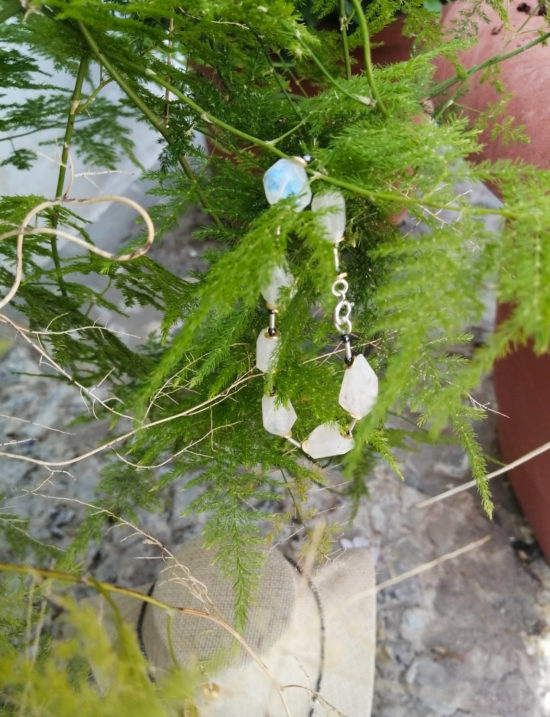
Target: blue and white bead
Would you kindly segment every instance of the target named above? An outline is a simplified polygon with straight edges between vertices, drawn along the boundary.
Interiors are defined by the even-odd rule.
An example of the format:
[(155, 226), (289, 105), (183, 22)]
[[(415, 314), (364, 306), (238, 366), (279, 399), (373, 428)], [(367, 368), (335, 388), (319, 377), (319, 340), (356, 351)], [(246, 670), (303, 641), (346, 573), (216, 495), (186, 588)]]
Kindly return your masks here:
[(284, 199), (291, 197), (297, 197), (293, 208), (297, 211), (301, 211), (309, 205), (312, 195), (304, 165), (300, 159), (287, 158), (279, 160), (266, 171), (263, 177), (263, 185), (267, 200), (272, 205)]

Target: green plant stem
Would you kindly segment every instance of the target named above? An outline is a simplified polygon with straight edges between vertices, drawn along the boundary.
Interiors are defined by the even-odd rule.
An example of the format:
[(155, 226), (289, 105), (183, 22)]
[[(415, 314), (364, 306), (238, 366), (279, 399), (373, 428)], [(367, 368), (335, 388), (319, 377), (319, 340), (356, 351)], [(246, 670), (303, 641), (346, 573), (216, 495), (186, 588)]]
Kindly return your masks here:
[[(369, 190), (359, 185), (315, 172), (313, 172), (312, 181), (318, 180), (337, 187), (344, 189), (375, 202), (379, 200), (395, 202), (405, 206), (418, 207), (428, 207), (432, 209), (442, 209), (459, 212), (461, 208), (453, 205), (430, 201), (426, 201), (422, 198), (414, 198), (388, 192), (384, 192)], [(516, 218), (516, 214), (503, 208), (499, 209), (493, 209), (481, 206), (476, 208), (477, 213), (485, 215), (489, 214), (501, 216), (508, 219)]]
[(282, 158), (287, 158), (288, 155), (274, 147), (271, 141), (262, 140), (239, 129), (227, 123), (211, 114), (205, 110), (193, 100), (150, 69), (145, 72), (151, 79), (177, 96), (179, 100), (188, 106), (207, 124), (211, 124), (218, 127), (251, 144), (262, 148)]
[(380, 110), (385, 117), (388, 117), (388, 112), (379, 94), (377, 86), (374, 77), (370, 45), (370, 37), (365, 16), (359, 0), (352, 0), (356, 12), (363, 41), (364, 56), (365, 62), (365, 71), (372, 95), (376, 102)]
[(170, 605), (149, 595), (130, 588), (126, 588), (97, 580), (91, 577), (75, 574), (48, 568), (40, 568), (28, 565), (20, 565), (0, 562), (0, 572), (8, 572), (27, 575), (37, 578), (54, 580), (75, 585), (78, 584), (95, 589), (102, 594), (116, 594), (134, 598), (168, 611), (198, 616), (220, 624), (220, 619), (204, 611), (192, 608), (179, 607)]
[[(66, 124), (55, 196), (55, 199), (59, 200), (63, 198), (63, 193), (69, 160), (71, 143), (74, 126), (75, 117), (80, 107), (82, 89), (88, 66), (88, 53), (83, 53), (80, 61), (76, 79), (70, 102), (69, 113)], [(66, 297), (67, 293), (61, 268), (61, 264), (57, 246), (57, 237), (52, 237), (50, 240), (51, 249), (59, 286), (62, 295)], [(59, 206), (54, 209), (51, 225), (53, 229), (57, 229), (59, 222)]]
[(289, 104), (292, 110), (297, 116), (299, 120), (303, 120), (303, 117), (297, 103), (293, 101), (282, 80), (274, 64), (271, 56), (268, 50), (266, 49), (262, 40), (256, 33), (252, 32), (253, 35), (261, 48), (266, 60), (271, 68), (276, 81)]
[(343, 87), (335, 80), (312, 50), (300, 39), (298, 37), (298, 40), (303, 47), (324, 76), (332, 86), (333, 86), (340, 92), (352, 100), (365, 106), (374, 104), (372, 102), (368, 102), (363, 98), (349, 91), (344, 87)]
[[(118, 623), (121, 619), (119, 608), (112, 599), (112, 594), (124, 595), (164, 610), (170, 615), (179, 614), (192, 616), (204, 619), (219, 626), (232, 636), (260, 667), (269, 678), (273, 679), (270, 673), (254, 651), (240, 634), (222, 617), (207, 611), (189, 607), (181, 607), (169, 604), (145, 593), (133, 589), (121, 587), (94, 579), (94, 578), (46, 568), (39, 568), (27, 565), (19, 565), (0, 562), (0, 572), (8, 572), (27, 575), (37, 578), (56, 580), (74, 585), (78, 584), (93, 588), (109, 599), (110, 604), (114, 607), (115, 617)], [(273, 682), (283, 703), (285, 716), (291, 717), (281, 689)]]
[(306, 119), (302, 119), (302, 120), (290, 129), (284, 133), (273, 140), (270, 141), (273, 145), (277, 144), (287, 137), (292, 135), (296, 131), (307, 123)]
[(345, 4), (344, 0), (340, 0), (340, 16), (339, 18), (345, 66), (346, 74), (346, 79), (350, 80), (352, 76), (351, 69), (351, 65), (347, 32), (347, 25), (348, 19), (345, 12)]
[(85, 103), (81, 103), (80, 110), (83, 113), (95, 100), (104, 87), (108, 85), (112, 80), (110, 79), (101, 80), (97, 86), (87, 98)]
[(285, 473), (281, 468), (281, 473), (286, 486), (287, 491), (291, 498), (294, 508), (295, 512), (295, 516), (303, 528), (306, 535), (311, 540), (313, 536), (311, 531), (307, 525), (303, 517), (300, 507), (299, 503), (296, 498)]
[[(289, 158), (289, 156), (275, 147), (273, 141), (266, 141), (244, 132), (221, 120), (205, 110), (193, 100), (151, 70), (147, 70), (147, 75), (157, 83), (171, 91), (181, 101), (193, 109), (203, 121), (223, 129), (232, 134), (281, 158)], [(359, 185), (310, 170), (312, 181), (318, 180), (347, 190), (360, 196), (365, 197), (374, 202), (378, 200), (397, 202), (406, 206), (424, 206), (434, 209), (443, 209), (460, 211), (460, 207), (456, 206), (409, 197), (394, 193), (369, 190)], [(504, 209), (493, 209), (481, 207), (475, 209), (481, 214), (494, 214), (514, 219), (514, 214)]]
[(290, 64), (284, 60), (280, 52), (278, 52), (279, 62), (282, 67), (299, 90), (304, 97), (308, 99), (308, 94), (303, 87), (298, 77), (296, 77), (290, 68)]
[[(87, 28), (82, 22), (78, 21), (79, 29), (96, 57), (133, 103), (169, 144), (174, 144), (171, 135), (164, 122), (139, 96), (130, 85), (115, 68), (99, 47)], [(210, 207), (207, 199), (188, 161), (184, 156), (180, 155), (178, 160), (185, 174), (194, 185), (201, 203), (206, 212), (210, 215), (217, 226), (223, 229), (223, 224), (217, 215)], [(168, 82), (165, 89), (170, 89)]]
[(82, 90), (83, 84), (88, 66), (88, 53), (83, 54), (80, 62), (73, 92), (71, 97), (69, 113), (66, 126), (61, 157), (61, 163), (59, 171), (55, 197), (57, 199), (62, 199), (68, 163), (72, 137), (74, 127), (75, 117), (80, 108)]
[[(214, 125), (245, 141), (281, 158), (288, 158), (288, 155), (275, 147), (272, 141), (266, 141), (245, 132), (227, 123), (208, 112), (192, 99), (149, 68), (145, 73), (158, 84), (171, 92), (182, 102), (192, 109), (205, 123)], [(424, 202), (418, 199), (386, 192), (368, 190), (358, 185), (315, 172), (311, 178), (342, 188), (369, 199), (374, 202), (380, 200), (398, 202), (406, 206), (425, 206), (435, 209), (447, 209), (451, 210), (459, 208), (435, 202)], [(83, 33), (94, 53), (125, 92), (165, 138), (169, 141), (169, 135), (161, 119), (157, 117), (127, 84), (107, 60), (84, 25), (79, 20), (79, 25)], [(494, 209), (478, 207), (479, 214), (496, 214), (509, 218), (514, 218), (513, 214), (503, 209)]]
[(471, 67), (465, 73), (466, 77), (457, 74), (452, 77), (437, 84), (431, 89), (427, 96), (431, 99), (444, 92), (455, 84), (460, 83), (462, 84), (474, 74), (482, 70), (505, 61), (506, 60), (518, 55), (535, 46), (543, 43), (550, 39), (550, 31), (542, 34), (534, 40), (507, 53), (499, 55), (495, 55), (478, 64)]

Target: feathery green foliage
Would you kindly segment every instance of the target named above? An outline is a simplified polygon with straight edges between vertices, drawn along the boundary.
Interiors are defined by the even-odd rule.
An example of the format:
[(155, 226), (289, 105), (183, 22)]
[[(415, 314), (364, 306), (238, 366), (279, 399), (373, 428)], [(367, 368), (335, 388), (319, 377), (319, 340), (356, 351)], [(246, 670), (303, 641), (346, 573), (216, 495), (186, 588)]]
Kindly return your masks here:
[[(544, 352), (550, 339), (549, 172), (510, 162), (472, 166), (466, 159), (478, 151), (479, 124), (471, 128), (464, 117), (437, 109), (438, 121), (418, 121), (426, 97), (434, 98), (433, 59), (441, 53), (451, 60), (460, 78), (468, 78), (455, 53), (473, 42), (476, 22), (483, 22), (481, 3), (464, 15), (451, 42), (442, 41), (437, 14), (421, 1), (284, 0), (107, 1), (51, 0), (27, 4), (6, 1), (0, 6), (1, 86), (21, 89), (20, 100), (0, 104), (1, 164), (31, 169), (37, 157), (36, 132), (56, 129), (58, 142), (96, 168), (114, 169), (123, 155), (135, 159), (128, 128), (130, 119), (148, 123), (159, 135), (159, 165), (145, 176), (160, 203), (152, 210), (159, 243), (190, 203), (200, 203), (209, 219), (196, 235), (216, 242), (207, 272), (181, 278), (146, 256), (125, 264), (80, 251), (76, 256), (58, 255), (62, 240), (40, 231), (40, 226), (89, 238), (87, 224), (65, 206), (49, 207), (23, 245), (22, 281), (13, 303), (34, 331), (56, 330), (41, 335), (41, 347), (65, 370), (64, 380), (81, 387), (95, 386), (106, 377), (117, 403), (95, 407), (97, 417), (111, 419), (110, 441), (124, 460), (107, 468), (97, 487), (103, 508), (131, 519), (138, 507), (154, 511), (168, 482), (188, 480), (200, 489), (189, 510), (207, 513), (206, 541), (218, 549), (218, 563), (235, 585), (237, 622), (242, 625), (259, 566), (259, 522), (277, 513), (288, 489), (301, 496), (309, 482), (320, 480), (317, 467), (304, 466), (301, 452), (263, 430), (260, 399), (276, 385), (280, 400), (291, 400), (299, 417), (293, 432), (300, 441), (321, 421), (346, 421), (336, 399), (343, 371), (341, 341), (332, 324), (333, 254), (310, 210), (296, 213), (288, 201), (268, 208), (262, 188), (261, 175), (277, 158), (311, 153), (308, 175), (314, 193), (338, 187), (346, 197), (348, 222), (341, 263), (349, 275), (354, 347), (365, 351), (381, 379), (379, 400), (371, 414), (356, 426), (354, 449), (341, 461), (355, 501), (368, 492), (368, 469), (377, 455), (399, 470), (392, 449), (413, 445), (423, 434), (431, 441), (449, 427), (468, 453), (485, 509), (492, 513), (484, 461), (472, 426), (484, 413), (470, 404), (469, 394), (499, 355), (532, 337), (537, 351)], [(67, 608), (80, 637), (62, 650), (57, 645), (37, 671), (25, 656), (9, 653), (0, 669), (9, 704), (26, 704), (26, 714), (73, 714), (85, 704), (89, 714), (136, 714), (137, 704), (113, 694), (104, 702), (93, 692), (81, 670), (65, 675), (67, 660), (92, 657), (85, 651), (94, 629), (71, 607)], [(256, 336), (268, 323), (259, 295), (274, 267), (286, 261), (299, 290), (286, 293), (277, 322), (282, 336), (275, 364), (266, 378), (254, 369)], [(92, 307), (121, 313), (120, 304), (160, 309), (163, 325), (140, 346), (131, 348), (115, 335), (89, 326)], [(489, 341), (466, 360), (454, 350), (483, 313), (482, 292), (487, 287), (516, 308)], [(416, 38), (411, 59), (384, 67), (371, 67), (369, 36), (390, 23), (400, 11), (406, 13), (404, 32)], [(22, 186), (0, 199), (0, 234), (12, 232), (44, 198), (25, 194)], [(504, 198), (502, 211), (472, 206), (452, 188), (462, 177), (494, 182)], [(152, 700), (157, 714), (174, 714), (148, 679), (136, 646), (127, 638), (135, 670), (120, 677), (125, 690), (136, 684), (135, 698)], [(0, 241), (0, 288), (6, 294), (15, 279), (16, 245), (12, 234)], [(388, 219), (403, 206), (430, 228), (427, 234), (403, 237)], [(420, 429), (407, 433), (385, 425), (390, 412), (412, 411)], [(94, 513), (83, 523), (75, 545), (81, 547), (98, 535), (106, 515)], [(507, 222), (501, 235), (487, 232), (479, 220), (486, 213), (500, 214)], [(68, 157), (48, 198), (62, 197), (70, 190)], [(71, 89), (58, 88), (41, 61), (71, 76)], [(501, 131), (511, 142), (520, 139), (520, 132), (504, 115)], [(104, 87), (118, 85), (124, 99), (116, 103), (103, 96)], [(79, 280), (85, 275), (101, 279), (103, 288), (90, 288)], [(193, 133), (204, 134), (210, 151), (197, 146)], [(442, 210), (453, 210), (459, 221), (442, 221)], [(499, 105), (480, 118), (481, 123), (503, 110)], [(493, 2), (495, 8), (506, 21), (504, 2)], [(122, 302), (112, 301), (108, 290), (119, 291)], [(126, 654), (117, 656), (117, 668), (124, 669)], [(121, 415), (134, 419), (131, 430)], [(3, 595), (16, 588), (8, 581)]]

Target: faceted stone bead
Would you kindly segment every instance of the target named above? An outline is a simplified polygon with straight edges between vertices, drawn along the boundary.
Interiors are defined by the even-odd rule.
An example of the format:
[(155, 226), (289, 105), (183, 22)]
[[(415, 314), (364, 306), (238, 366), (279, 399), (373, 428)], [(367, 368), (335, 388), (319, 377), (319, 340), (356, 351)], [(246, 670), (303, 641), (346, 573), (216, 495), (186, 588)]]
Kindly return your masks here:
[(290, 159), (280, 159), (265, 172), (263, 179), (264, 190), (266, 195), (267, 201), (272, 205), (283, 199), (296, 195), (296, 201), (294, 207), (295, 211), (301, 211), (307, 207), (311, 200), (311, 190), (309, 186), (305, 169), (298, 161)]
[(285, 404), (277, 403), (276, 396), (264, 396), (262, 398), (262, 411), (263, 425), (266, 431), (272, 434), (280, 436), (286, 436), (290, 435), (291, 429), (297, 418), (297, 415), (290, 401)]
[(343, 436), (337, 423), (325, 423), (316, 427), (302, 444), (302, 450), (313, 458), (316, 459), (344, 454), (353, 448), (354, 443), (352, 436)]
[(346, 216), (344, 195), (337, 191), (331, 191), (324, 194), (314, 196), (312, 202), (311, 207), (313, 211), (323, 210), (323, 215), (318, 217), (318, 221), (323, 227), (326, 238), (336, 244), (342, 237), (345, 231)]
[(284, 266), (276, 266), (272, 272), (269, 284), (267, 287), (261, 289), (261, 293), (267, 304), (273, 308), (277, 308), (279, 304), (279, 293), (282, 288), (291, 288), (294, 281), (294, 278)]
[(274, 353), (277, 348), (279, 338), (277, 335), (273, 336), (269, 336), (267, 327), (259, 333), (256, 346), (256, 367), (265, 374), (270, 370), (270, 365)]
[(350, 367), (346, 368), (339, 396), (339, 403), (353, 418), (360, 419), (367, 415), (372, 409), (376, 401), (378, 393), (378, 377), (364, 356), (360, 354), (354, 357), (353, 363)]

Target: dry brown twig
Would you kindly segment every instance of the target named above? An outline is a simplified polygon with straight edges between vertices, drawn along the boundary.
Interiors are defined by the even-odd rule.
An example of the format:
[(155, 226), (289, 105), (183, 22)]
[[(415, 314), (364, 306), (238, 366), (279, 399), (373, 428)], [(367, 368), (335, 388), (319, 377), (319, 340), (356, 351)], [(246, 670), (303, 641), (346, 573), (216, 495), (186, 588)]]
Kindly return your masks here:
[[(549, 441), (506, 465), (490, 473), (485, 477), (485, 481), (487, 482), (521, 465), (550, 450), (550, 441)], [(431, 498), (421, 501), (415, 505), (419, 508), (425, 508), (476, 486), (476, 481), (472, 480), (461, 485), (457, 486)]]
[[(48, 354), (40, 342), (36, 343), (29, 337), (29, 331), (21, 326), (4, 314), (0, 314), (0, 322), (7, 324), (30, 346), (38, 353), (45, 362), (72, 384), (79, 389), (80, 393), (89, 397), (92, 401), (92, 405), (96, 402), (108, 411), (121, 418), (132, 420), (134, 419), (130, 416), (117, 411), (107, 404), (105, 400), (100, 399), (92, 390), (86, 387), (79, 382)], [(115, 396), (107, 400), (118, 400)]]
[[(76, 464), (86, 459), (110, 449), (143, 431), (181, 418), (194, 416), (226, 400), (242, 389), (247, 382), (255, 378), (261, 378), (261, 374), (252, 375), (248, 372), (232, 383), (227, 389), (226, 389), (215, 396), (176, 414), (162, 418), (152, 422), (141, 425), (97, 447), (75, 457), (62, 461), (46, 461), (22, 455), (0, 451), (0, 457), (23, 461), (50, 469), (55, 468), (61, 468)], [(102, 405), (112, 412), (117, 413), (105, 405), (105, 403), (94, 397)], [(78, 385), (68, 374), (61, 369), (62, 373)], [(121, 414), (117, 414), (127, 418), (132, 418)], [(7, 318), (0, 315), (0, 319)], [(83, 390), (89, 393), (83, 386)]]
[(117, 451), (113, 449), (113, 451), (118, 458), (124, 463), (129, 466), (139, 470), (152, 470), (160, 468), (164, 466), (179, 456), (186, 452), (209, 457), (205, 454), (198, 454), (190, 449), (213, 435), (215, 431), (221, 430), (226, 428), (230, 428), (241, 422), (237, 421), (231, 423), (218, 426), (211, 426), (210, 430), (200, 437), (171, 455), (158, 464), (148, 465), (144, 465), (130, 461), (123, 456)]

